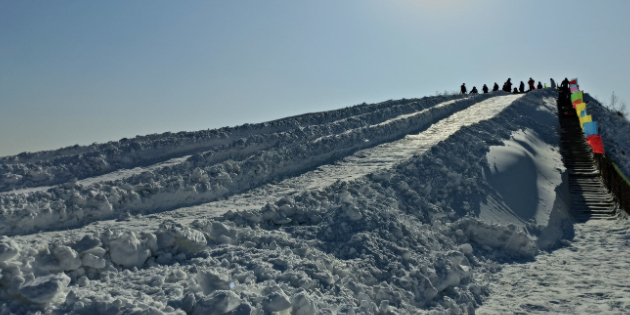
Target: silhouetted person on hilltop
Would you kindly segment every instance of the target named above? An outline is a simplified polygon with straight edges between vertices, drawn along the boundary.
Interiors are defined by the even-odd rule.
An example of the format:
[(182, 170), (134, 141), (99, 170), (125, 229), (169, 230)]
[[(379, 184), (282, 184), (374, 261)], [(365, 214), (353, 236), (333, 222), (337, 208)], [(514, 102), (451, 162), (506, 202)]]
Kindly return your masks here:
[(495, 81), (493, 88), (492, 92), (493, 91), (494, 92), (499, 90), (499, 87), (497, 83)]
[(553, 78), (550, 78), (550, 84), (552, 88), (556, 88), (556, 84)]
[(535, 83), (535, 82), (531, 77), (528, 82), (529, 88), (528, 92), (529, 91), (531, 91), (536, 89), (534, 85)]
[(519, 91), (520, 93), (524, 93), (525, 92), (524, 83), (525, 82), (521, 81), (519, 87)]
[(485, 95), (486, 94), (487, 94), (489, 90), (486, 84), (484, 84), (482, 88), (482, 89)]
[(565, 78), (561, 83), (561, 88), (569, 88), (569, 85), (570, 83), (568, 79), (569, 78)]
[(474, 85), (470, 93), (471, 94), (478, 94), (478, 91)]
[(503, 90), (509, 93), (510, 91), (511, 93), (512, 87), (511, 78), (508, 78), (506, 82), (504, 83)]
[(465, 84), (464, 82), (461, 86), (461, 90), (460, 88), (461, 94), (466, 94), (467, 92), (467, 90), (465, 86)]
[(514, 94), (518, 94), (519, 92), (515, 86), (512, 93)]
[(540, 81), (539, 80), (537, 87), (537, 89), (542, 89), (543, 87)]

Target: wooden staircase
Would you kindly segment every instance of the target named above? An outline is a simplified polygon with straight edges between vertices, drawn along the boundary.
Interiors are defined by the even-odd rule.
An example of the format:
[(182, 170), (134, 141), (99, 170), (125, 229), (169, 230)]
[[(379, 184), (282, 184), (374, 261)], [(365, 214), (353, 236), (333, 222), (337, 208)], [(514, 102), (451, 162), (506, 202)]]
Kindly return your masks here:
[(564, 158), (564, 163), (568, 170), (569, 182), (569, 187), (571, 198), (571, 210), (574, 217), (579, 221), (585, 221), (593, 219), (613, 219), (615, 215), (617, 206), (613, 196), (603, 184), (600, 172), (594, 160), (594, 156), (590, 147), (587, 143), (583, 132), (580, 126), (578, 118), (574, 115), (564, 115), (561, 111), (560, 115), (561, 135), (561, 153)]

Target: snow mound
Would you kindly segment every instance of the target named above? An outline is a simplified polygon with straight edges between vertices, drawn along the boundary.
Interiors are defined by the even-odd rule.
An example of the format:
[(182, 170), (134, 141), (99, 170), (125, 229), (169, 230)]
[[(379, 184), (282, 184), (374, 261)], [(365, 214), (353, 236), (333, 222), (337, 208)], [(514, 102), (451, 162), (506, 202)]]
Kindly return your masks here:
[[(28, 300), (0, 305), (0, 313), (26, 313), (27, 309), (72, 314), (345, 314), (473, 314), (489, 291), (483, 275), (496, 270), (495, 261), (531, 258), (542, 248), (553, 247), (563, 236), (562, 221), (567, 218), (564, 190), (564, 170), (558, 150), (557, 118), (555, 114), (554, 91), (544, 90), (516, 96), (499, 94), (442, 104), (359, 128), (351, 128), (336, 136), (324, 135), (299, 144), (260, 151), (244, 160), (207, 164), (202, 154), (178, 166), (145, 173), (109, 184), (96, 183), (89, 188), (66, 185), (67, 195), (58, 187), (47, 192), (2, 197), (4, 210), (19, 205), (28, 216), (6, 216), (30, 233), (36, 228), (62, 227), (74, 221), (80, 212), (93, 214), (82, 222), (96, 222), (79, 229), (11, 237), (15, 244), (3, 239), (12, 257), (0, 263), (0, 299), (5, 302), (23, 297)], [(428, 139), (437, 131), (430, 125), (453, 129), (449, 136), (388, 167), (327, 185), (298, 187), (291, 195), (273, 195), (285, 183), (270, 181), (285, 171), (320, 165), (340, 152), (354, 152), (349, 148), (372, 148), (363, 141), (393, 142), (415, 129), (414, 139)], [(141, 211), (156, 212), (162, 202), (181, 208), (207, 191), (225, 194), (248, 190), (263, 183), (269, 186), (266, 191), (275, 197), (263, 206), (212, 214), (213, 203), (208, 203), (206, 216), (161, 218), (162, 214), (142, 217)], [(133, 208), (141, 213), (125, 215), (107, 227), (98, 221), (100, 212), (85, 210), (106, 202), (112, 206), (98, 210), (124, 213)], [(501, 108), (487, 118), (468, 125), (461, 116), (488, 110), (489, 104)], [(507, 184), (538, 196), (533, 202), (506, 189)], [(511, 173), (526, 177), (525, 186), (503, 179)], [(61, 223), (32, 219), (59, 216)], [(245, 194), (240, 194), (243, 203), (255, 202)], [(153, 225), (141, 224), (144, 219), (158, 222)], [(7, 231), (19, 232), (16, 228), (5, 225)], [(519, 166), (529, 172), (518, 173)]]

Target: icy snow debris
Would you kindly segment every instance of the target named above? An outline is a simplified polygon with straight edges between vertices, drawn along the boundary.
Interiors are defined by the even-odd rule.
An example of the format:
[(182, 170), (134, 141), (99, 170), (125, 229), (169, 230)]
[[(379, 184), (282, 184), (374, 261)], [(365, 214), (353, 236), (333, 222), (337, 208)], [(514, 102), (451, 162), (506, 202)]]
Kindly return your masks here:
[[(219, 291), (215, 291), (208, 296), (204, 297), (195, 304), (193, 315), (222, 315), (231, 311), (241, 304), (241, 300), (234, 292), (230, 291), (221, 290)], [(246, 314), (242, 308), (237, 314)]]
[(10, 239), (6, 236), (1, 236), (0, 239), (0, 262), (8, 261), (12, 259), (18, 255), (20, 249), (17, 243), (11, 239)]
[(87, 253), (85, 254), (84, 254), (81, 260), (83, 266), (96, 269), (101, 269), (105, 268), (106, 264), (106, 260), (93, 254)]
[(212, 270), (204, 270), (197, 273), (197, 280), (202, 289), (205, 294), (209, 294), (217, 290), (229, 290), (231, 282), (228, 276), (226, 271)]
[(462, 230), (467, 238), (471, 241), (482, 246), (486, 246), (493, 249), (497, 249), (503, 251), (508, 254), (517, 257), (533, 257), (538, 251), (535, 240), (530, 237), (524, 230), (513, 225), (506, 226), (489, 223), (473, 218), (464, 218), (454, 223), (454, 227)]
[(138, 267), (142, 266), (151, 253), (149, 249), (145, 248), (141, 242), (137, 238), (134, 232), (130, 232), (121, 234), (109, 241), (109, 254), (113, 262), (124, 267)]
[[(20, 251), (11, 261), (0, 262), (0, 301), (23, 307), (21, 300), (14, 298), (25, 284), (75, 265), (78, 257), (82, 267), (64, 272), (72, 281), (67, 300), (50, 310), (57, 313), (198, 314), (359, 314), (472, 313), (488, 292), (483, 276), (497, 269), (493, 258), (530, 257), (538, 251), (533, 228), (524, 224), (509, 226), (509, 220), (491, 224), (480, 217), (482, 203), (500, 194), (488, 181), (487, 155), (491, 147), (520, 141), (539, 151), (534, 137), (555, 150), (558, 138), (553, 125), (540, 122), (552, 121), (552, 110), (531, 114), (551, 92), (535, 91), (526, 95), (483, 96), (435, 105), (435, 99), (384, 106), (359, 118), (349, 114), (324, 125), (315, 120), (271, 136), (254, 133), (232, 140), (232, 130), (216, 137), (227, 141), (226, 147), (197, 154), (172, 164), (131, 170), (114, 181), (72, 182), (30, 195), (0, 194), (0, 210), (10, 213), (6, 222), (0, 222), (0, 231), (14, 232), (77, 225), (84, 227), (70, 231), (45, 232), (40, 235), (13, 236)], [(397, 139), (387, 149), (414, 143), (414, 150), (401, 155), (395, 150), (385, 157), (393, 161), (386, 167), (369, 168), (382, 157), (383, 148), (368, 147)], [(304, 172), (334, 159), (340, 180), (332, 180), (319, 170)], [(116, 213), (136, 212), (117, 221), (87, 223), (112, 217), (99, 211), (109, 203)], [(245, 191), (231, 200), (223, 200), (188, 208), (182, 207)], [(542, 203), (526, 211), (548, 213), (552, 204)], [(560, 171), (551, 167), (545, 175), (554, 180)], [(502, 215), (510, 210), (499, 206), (489, 209)], [(546, 201), (558, 201), (560, 195), (548, 193)], [(143, 152), (143, 144), (136, 142), (134, 152)], [(356, 155), (337, 160), (358, 149), (365, 149)], [(522, 139), (511, 137), (520, 132), (530, 135)], [(278, 183), (273, 180), (301, 174)], [(401, 116), (399, 105), (408, 107)], [(169, 211), (151, 216), (148, 212)], [(557, 157), (548, 151), (546, 157)]]
[(34, 303), (43, 304), (49, 303), (57, 297), (61, 296), (71, 280), (68, 276), (62, 273), (57, 274), (52, 274), (45, 276), (36, 278), (35, 280), (23, 286), (20, 290), (20, 294), (25, 298)]
[(285, 310), (291, 307), (291, 303), (286, 295), (283, 291), (278, 291), (270, 294), (263, 299), (262, 304), (265, 309), (273, 312), (277, 312)]
[(203, 249), (207, 243), (206, 239), (203, 233), (197, 230), (172, 222), (163, 222), (157, 233), (158, 239), (162, 240), (160, 244), (163, 248), (168, 248), (174, 246), (178, 246), (179, 249), (189, 252), (194, 252)]
[(91, 235), (85, 235), (80, 241), (76, 243), (73, 247), (77, 252), (82, 253), (87, 252), (97, 247), (103, 246), (100, 240), (100, 239)]

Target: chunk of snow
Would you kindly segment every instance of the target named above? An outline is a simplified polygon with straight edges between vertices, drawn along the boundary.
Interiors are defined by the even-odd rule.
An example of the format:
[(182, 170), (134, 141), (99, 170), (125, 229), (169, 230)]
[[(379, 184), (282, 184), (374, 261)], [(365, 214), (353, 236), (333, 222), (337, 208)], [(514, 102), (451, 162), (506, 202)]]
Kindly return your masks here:
[(58, 245), (53, 251), (53, 253), (59, 262), (59, 265), (61, 269), (66, 271), (75, 270), (81, 267), (82, 263), (81, 259), (78, 253), (71, 248), (67, 246), (63, 245)]
[(240, 304), (240, 299), (234, 292), (221, 290), (222, 291), (215, 291), (211, 294), (203, 298), (196, 303), (194, 310), (193, 315), (222, 315), (236, 308)]
[(263, 307), (267, 310), (274, 312), (279, 312), (287, 309), (291, 307), (291, 304), (288, 297), (283, 293), (285, 292), (274, 292), (264, 298), (262, 302)]
[(83, 266), (92, 268), (97, 269), (103, 269), (106, 265), (106, 260), (93, 254), (87, 253), (82, 258), (82, 264)]
[(16, 242), (10, 239), (6, 236), (2, 236), (1, 238), (0, 236), (0, 262), (8, 261), (14, 258), (18, 255), (20, 249)]
[(114, 239), (110, 240), (109, 245), (109, 252), (112, 262), (125, 267), (139, 267), (143, 265), (146, 260), (150, 255), (150, 250), (145, 248), (132, 231), (121, 235)]
[(32, 302), (40, 304), (45, 304), (49, 303), (62, 294), (72, 279), (63, 273), (58, 274), (52, 274), (37, 278), (33, 281), (23, 286), (19, 291), (22, 296)]

